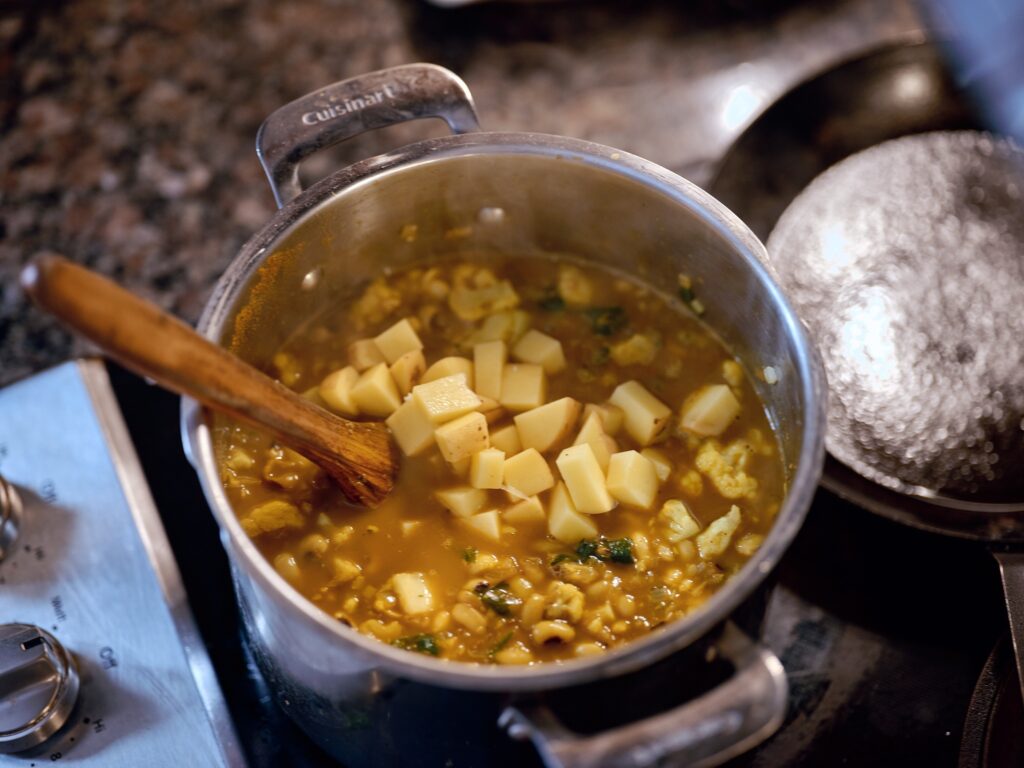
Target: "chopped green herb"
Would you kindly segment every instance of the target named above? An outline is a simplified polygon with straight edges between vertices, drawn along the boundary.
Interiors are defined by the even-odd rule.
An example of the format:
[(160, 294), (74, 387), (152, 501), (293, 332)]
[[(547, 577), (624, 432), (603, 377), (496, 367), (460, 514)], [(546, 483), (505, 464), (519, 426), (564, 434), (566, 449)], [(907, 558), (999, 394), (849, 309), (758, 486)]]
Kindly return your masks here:
[(549, 312), (559, 312), (565, 310), (565, 302), (559, 295), (549, 295), (539, 300), (538, 305), (541, 310)]
[(580, 562), (584, 562), (588, 558), (596, 556), (598, 547), (598, 542), (594, 540), (582, 539), (578, 544), (575, 550), (577, 556)]
[(551, 560), (550, 565), (552, 566), (556, 566), (563, 562), (576, 559), (572, 555), (565, 553), (559, 553)]
[(628, 317), (623, 307), (613, 306), (614, 307), (591, 308), (584, 311), (591, 323), (593, 332), (603, 336), (611, 336), (624, 329), (628, 323)]
[[(584, 539), (580, 541), (575, 550), (576, 557), (581, 564), (592, 557), (603, 562), (611, 562), (625, 564), (631, 564), (635, 562), (632, 552), (633, 543), (627, 536), (619, 539), (610, 539), (601, 538), (597, 540)], [(558, 555), (550, 564), (555, 565), (572, 557), (566, 554), (561, 560)]]
[(693, 301), (696, 297), (691, 287), (681, 287), (679, 290), (679, 296), (684, 302), (688, 304)]
[(468, 563), (472, 563), (476, 560), (478, 552), (476, 548), (471, 546), (466, 548), (462, 551), (462, 559)]
[(434, 656), (440, 656), (440, 649), (434, 636), (430, 634), (418, 634), (395, 639), (392, 644), (397, 647), (405, 650), (418, 652)]
[(607, 548), (608, 555), (608, 559), (615, 563), (631, 564), (635, 562), (632, 552), (633, 543), (630, 539), (625, 537), (620, 539), (608, 540), (604, 542)]
[(494, 656), (503, 649), (505, 648), (513, 636), (513, 632), (511, 631), (506, 634), (493, 646), (488, 650), (488, 658), (493, 660)]
[(480, 595), (483, 604), (500, 615), (504, 616), (509, 614), (511, 607), (521, 605), (522, 601), (517, 597), (508, 591), (508, 586), (506, 582), (501, 582), (493, 586), (482, 591), (479, 584), (475, 589)]

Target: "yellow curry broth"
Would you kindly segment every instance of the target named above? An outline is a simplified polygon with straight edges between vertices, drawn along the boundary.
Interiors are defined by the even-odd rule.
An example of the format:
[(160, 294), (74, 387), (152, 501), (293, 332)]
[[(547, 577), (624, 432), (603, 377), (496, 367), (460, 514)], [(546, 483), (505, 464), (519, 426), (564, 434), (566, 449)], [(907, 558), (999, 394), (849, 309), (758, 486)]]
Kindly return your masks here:
[[(346, 364), (348, 344), (377, 334), (407, 316), (417, 327), (427, 365), (446, 355), (473, 356), (470, 340), (486, 319), (461, 320), (448, 305), (452, 289), (462, 281), (510, 280), (532, 327), (561, 341), (567, 369), (548, 377), (548, 402), (568, 395), (582, 403), (604, 404), (619, 383), (636, 379), (672, 411), (670, 428), (654, 446), (672, 467), (649, 510), (620, 504), (606, 514), (590, 515), (602, 538), (629, 541), (628, 562), (615, 562), (604, 544), (594, 556), (592, 545), (556, 541), (549, 533), (546, 521), (502, 525), (498, 543), (463, 526), (433, 495), (435, 491), (467, 483), (435, 450), (404, 459), (394, 494), (376, 510), (354, 509), (315, 467), (251, 429), (217, 418), (214, 438), (228, 496), (259, 549), (298, 590), (332, 616), (388, 643), (450, 659), (511, 664), (558, 660), (603, 651), (695, 610), (743, 565), (769, 530), (784, 493), (782, 465), (765, 412), (746, 374), (725, 349), (680, 302), (611, 272), (530, 257), (478, 266), (455, 263), (403, 271), (374, 282), (357, 297), (300, 329), (275, 358), (275, 374), (287, 385), (303, 393)], [(738, 417), (718, 436), (697, 436), (678, 426), (681, 407), (705, 384), (727, 384), (741, 405)], [(682, 502), (703, 533), (737, 506), (740, 521), (721, 551), (703, 557), (698, 533), (682, 537), (664, 503)], [(419, 573), (431, 592), (431, 610), (409, 616), (396, 598), (392, 576)], [(503, 490), (487, 490), (485, 509), (506, 510), (515, 501)], [(577, 424), (568, 439), (544, 454), (557, 480), (556, 458), (580, 430)], [(623, 430), (614, 435), (618, 451), (642, 450)], [(252, 511), (269, 502), (284, 502), (258, 519)], [(512, 422), (512, 412), (489, 424), (491, 432)], [(547, 509), (552, 490), (538, 494)], [(694, 301), (684, 278), (683, 298)]]

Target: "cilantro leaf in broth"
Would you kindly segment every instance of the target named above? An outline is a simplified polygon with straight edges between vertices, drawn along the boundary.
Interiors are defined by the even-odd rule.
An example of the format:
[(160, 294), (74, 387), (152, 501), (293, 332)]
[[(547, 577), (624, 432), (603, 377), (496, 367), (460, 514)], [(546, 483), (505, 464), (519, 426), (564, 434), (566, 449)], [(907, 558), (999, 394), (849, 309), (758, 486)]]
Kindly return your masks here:
[(522, 601), (508, 590), (508, 583), (502, 582), (488, 588), (486, 584), (477, 585), (475, 591), (480, 595), (482, 603), (499, 615), (506, 616), (510, 613), (512, 607), (521, 605)]
[(583, 312), (590, 321), (594, 333), (603, 336), (612, 336), (626, 328), (629, 321), (626, 311), (621, 306), (612, 306), (608, 307), (595, 307), (587, 309)]
[(441, 650), (436, 641), (436, 638), (431, 634), (423, 633), (399, 638), (393, 641), (392, 645), (405, 650), (422, 653), (428, 655), (439, 656)]

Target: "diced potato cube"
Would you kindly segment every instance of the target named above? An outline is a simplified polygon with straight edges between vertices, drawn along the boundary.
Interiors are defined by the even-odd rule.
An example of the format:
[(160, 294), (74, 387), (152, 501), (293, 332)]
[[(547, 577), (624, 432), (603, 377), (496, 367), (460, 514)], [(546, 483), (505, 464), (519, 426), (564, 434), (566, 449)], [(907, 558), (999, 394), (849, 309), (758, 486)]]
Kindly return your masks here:
[(615, 440), (604, 432), (600, 416), (597, 412), (591, 411), (589, 415), (584, 417), (584, 423), (573, 444), (588, 444), (594, 452), (601, 470), (606, 473), (611, 455), (618, 451), (618, 446)]
[(506, 459), (504, 467), (504, 485), (524, 498), (535, 495), (554, 486), (554, 478), (547, 462), (536, 449), (527, 449)]
[(685, 503), (676, 499), (670, 499), (664, 503), (659, 513), (659, 517), (667, 526), (666, 538), (673, 543), (688, 539), (700, 532), (700, 525), (694, 517)]
[(519, 412), (538, 407), (546, 401), (547, 386), (546, 375), (542, 367), (534, 364), (506, 364), (503, 370), (500, 403), (511, 411)]
[(412, 399), (417, 402), (434, 424), (441, 424), (474, 411), (481, 405), (481, 399), (467, 386), (464, 374), (453, 375), (415, 386), (412, 390)]
[(508, 337), (506, 340), (510, 343), (514, 343), (525, 334), (530, 327), (531, 321), (530, 314), (522, 310), (515, 310), (510, 313), (511, 317), (511, 325)]
[(601, 404), (587, 404), (584, 409), (584, 419), (588, 418), (591, 413), (595, 412), (599, 414), (604, 431), (609, 435), (613, 436), (617, 434), (621, 428), (623, 423), (624, 417), (623, 411), (618, 407), (609, 403)]
[(618, 385), (608, 401), (622, 409), (624, 416), (624, 424), (626, 431), (632, 439), (642, 446), (646, 446), (652, 443), (663, 433), (669, 422), (671, 410), (655, 397), (637, 381), (633, 380)]
[(478, 343), (499, 340), (507, 342), (512, 342), (516, 340), (529, 328), (530, 318), (529, 314), (521, 310), (515, 310), (496, 313), (486, 318), (480, 328), (468, 337), (465, 343), (470, 347)]
[(351, 395), (352, 388), (359, 378), (359, 374), (355, 367), (348, 366), (326, 376), (317, 389), (317, 394), (330, 409), (346, 416), (359, 416), (359, 410)]
[(423, 345), (408, 318), (404, 318), (374, 338), (374, 342), (389, 365), (393, 364), (403, 355), (411, 351), (423, 349)]
[(589, 514), (596, 514), (608, 512), (615, 506), (615, 502), (607, 490), (604, 475), (593, 451), (589, 444), (584, 443), (563, 450), (557, 459), (556, 463), (577, 511)]
[(452, 463), (469, 458), (474, 454), (489, 447), (489, 438), (488, 429), (485, 417), (481, 413), (473, 412), (446, 423), (435, 429), (435, 439), (442, 455), (447, 462)]
[(358, 372), (362, 372), (371, 368), (381, 363), (385, 363), (385, 358), (377, 347), (373, 339), (364, 339), (353, 342), (348, 348), (348, 358), (350, 363)]
[(541, 452), (551, 450), (567, 439), (578, 418), (581, 407), (579, 402), (568, 396), (521, 413), (513, 418), (522, 445), (526, 448), (535, 448)]
[(605, 433), (600, 416), (600, 415), (593, 411), (588, 414), (584, 411), (583, 425), (573, 443), (575, 445), (592, 442)]
[(499, 340), (477, 343), (474, 347), (474, 369), (476, 373), (476, 383), (475, 390), (481, 397), (499, 400), (501, 396), (502, 376), (508, 355), (506, 342)]
[(409, 394), (414, 386), (425, 371), (425, 359), (421, 350), (413, 350), (404, 354), (390, 366), (389, 370), (401, 395)]
[(575, 306), (587, 306), (593, 301), (594, 288), (591, 280), (584, 274), (580, 268), (573, 265), (561, 265), (559, 269), (558, 290), (559, 296), (568, 304)]
[(523, 449), (516, 426), (513, 424), (509, 424), (490, 433), (490, 441), (492, 446), (503, 451), (509, 456), (517, 454)]
[(466, 486), (460, 486), (435, 492), (435, 496), (455, 517), (468, 517), (478, 512), (485, 505), (487, 498), (486, 491)]
[(502, 488), (505, 456), (503, 451), (493, 448), (489, 448), (473, 454), (469, 473), (470, 483), (473, 487), (483, 489), (497, 489)]
[(434, 444), (434, 426), (419, 406), (412, 399), (402, 403), (397, 410), (386, 419), (386, 423), (399, 446), (405, 455), (414, 456), (423, 452)]
[(574, 545), (579, 543), (582, 539), (595, 538), (598, 532), (597, 527), (591, 518), (582, 514), (575, 508), (565, 483), (559, 483), (554, 490), (549, 504), (548, 519), (548, 531), (552, 537), (565, 544)]
[(472, 389), (474, 385), (474, 371), (472, 361), (466, 358), (451, 356), (442, 358), (431, 365), (425, 372), (421, 378), (421, 383), (428, 383), (439, 379), (458, 374), (464, 374), (467, 386)]
[(490, 510), (485, 512), (468, 517), (459, 518), (460, 524), (472, 531), (492, 541), (497, 542), (501, 540), (500, 520), (498, 510)]
[(680, 425), (684, 429), (704, 437), (721, 435), (740, 413), (741, 405), (727, 384), (706, 386), (690, 397), (683, 406)]
[(430, 611), (433, 607), (433, 598), (422, 573), (396, 573), (391, 580), (393, 589), (397, 597), (401, 608), (407, 615), (416, 615)]
[(659, 483), (663, 483), (668, 480), (671, 473), (672, 467), (671, 462), (663, 452), (654, 448), (645, 448), (639, 453), (653, 463)]
[(502, 512), (502, 516), (505, 521), (514, 525), (545, 522), (546, 516), (544, 507), (538, 496), (534, 495), (520, 501), (507, 508)]
[(386, 363), (379, 364), (363, 372), (358, 380), (350, 390), (352, 400), (361, 412), (375, 417), (386, 417), (393, 413), (401, 405), (402, 401)]
[(513, 349), (513, 356), (523, 362), (541, 365), (549, 376), (554, 375), (565, 369), (566, 361), (560, 341), (537, 330), (529, 330), (519, 340)]
[(659, 484), (654, 464), (638, 452), (632, 450), (613, 454), (610, 459), (606, 485), (609, 493), (620, 502), (644, 509), (650, 509), (657, 494)]
[(731, 538), (741, 523), (741, 514), (738, 506), (733, 505), (728, 513), (712, 522), (704, 531), (697, 536), (697, 545), (701, 558), (706, 559), (717, 557), (724, 553), (731, 543)]

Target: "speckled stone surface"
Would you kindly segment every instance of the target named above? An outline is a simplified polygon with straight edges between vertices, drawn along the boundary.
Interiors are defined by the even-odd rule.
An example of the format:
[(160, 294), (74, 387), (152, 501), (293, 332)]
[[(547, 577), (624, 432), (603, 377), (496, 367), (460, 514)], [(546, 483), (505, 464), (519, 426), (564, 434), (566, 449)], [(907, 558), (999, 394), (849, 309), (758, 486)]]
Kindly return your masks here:
[[(728, 141), (788, 86), (826, 64), (877, 43), (916, 34), (920, 26), (908, 1), (850, 0), (819, 6), (786, 0), (681, 3), (650, 0), (480, 5), (448, 11), (417, 0), (294, 0), (290, 2), (93, 0), (64, 3), (38, 1), (0, 16), (0, 386), (88, 349), (27, 304), (16, 282), (19, 269), (35, 253), (51, 249), (98, 270), (193, 322), (214, 283), (242, 243), (273, 213), (273, 201), (252, 147), (256, 130), (264, 117), (283, 103), (335, 80), (410, 61), (431, 61), (450, 67), (468, 81), (486, 129), (558, 133), (592, 139), (643, 155), (701, 182)], [(303, 171), (313, 178), (353, 160), (441, 131), (426, 122), (366, 135), (307, 163)]]

